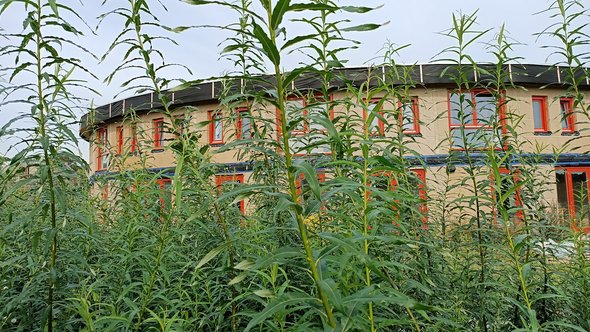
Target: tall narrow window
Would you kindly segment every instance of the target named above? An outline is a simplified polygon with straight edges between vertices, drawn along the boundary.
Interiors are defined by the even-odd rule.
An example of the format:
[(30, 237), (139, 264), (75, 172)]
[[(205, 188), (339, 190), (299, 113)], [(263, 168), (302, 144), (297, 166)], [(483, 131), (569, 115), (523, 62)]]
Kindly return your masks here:
[(558, 206), (561, 208), (563, 213), (568, 219), (572, 223), (572, 227), (577, 230), (581, 230), (586, 233), (590, 233), (590, 181), (590, 167), (569, 167), (565, 168), (560, 168), (556, 169), (556, 177)]
[(153, 140), (154, 144), (153, 145), (154, 148), (162, 148), (164, 145), (164, 120), (163, 118), (153, 119)]
[(560, 110), (562, 129), (562, 133), (571, 133), (575, 132), (575, 117), (573, 111), (573, 98), (560, 98)]
[(547, 97), (541, 96), (532, 96), (532, 103), (534, 126), (534, 133), (548, 133), (549, 131), (548, 117), (547, 108)]
[[(240, 184), (244, 183), (244, 174), (234, 174), (230, 175), (216, 175), (216, 185), (220, 194), (227, 191), (232, 190), (236, 186)], [(236, 207), (243, 215), (245, 211), (245, 207), (244, 202), (245, 201), (241, 200), (236, 203)]]
[(414, 96), (407, 100), (403, 101), (399, 103), (400, 113), (400, 125), (404, 134), (420, 134), (419, 119), (419, 108), (418, 97)]
[[(365, 122), (368, 127), (368, 131), (371, 136), (384, 136), (385, 132), (385, 125), (383, 119), (382, 103), (383, 103), (381, 99), (372, 99), (367, 102), (366, 107), (363, 111), (363, 118)], [(371, 122), (367, 124), (367, 120), (372, 116)]]
[(134, 123), (130, 128), (131, 143), (130, 150), (131, 153), (135, 153), (137, 149), (137, 127)]
[(502, 117), (502, 107), (497, 107), (495, 97), (487, 91), (477, 90), (463, 92), (449, 92), (449, 123), (451, 143), (452, 148), (461, 150), (470, 149), (483, 149), (491, 145), (496, 148), (500, 148), (501, 139), (504, 129), (504, 125)]
[(236, 110), (237, 114), (237, 131), (236, 133), (237, 139), (250, 139), (252, 136), (252, 126), (251, 117), (249, 113), (248, 108), (239, 108)]
[(108, 132), (106, 127), (98, 128), (97, 137), (97, 170), (103, 170), (108, 168)]
[(211, 111), (208, 113), (209, 117), (209, 144), (223, 144), (223, 130), (222, 113), (218, 111)]
[(162, 213), (167, 211), (171, 208), (172, 198), (172, 192), (171, 188), (172, 184), (172, 179), (168, 178), (162, 178), (157, 180), (156, 181), (156, 185), (158, 192), (158, 197), (160, 208)]
[(307, 114), (306, 103), (304, 99), (297, 97), (290, 97), (286, 102), (286, 117), (287, 125), (291, 130), (292, 135), (304, 134), (309, 131), (308, 124), (306, 120)]
[(122, 154), (123, 150), (124, 132), (124, 128), (123, 126), (119, 126), (116, 128), (117, 138), (117, 152), (120, 156)]

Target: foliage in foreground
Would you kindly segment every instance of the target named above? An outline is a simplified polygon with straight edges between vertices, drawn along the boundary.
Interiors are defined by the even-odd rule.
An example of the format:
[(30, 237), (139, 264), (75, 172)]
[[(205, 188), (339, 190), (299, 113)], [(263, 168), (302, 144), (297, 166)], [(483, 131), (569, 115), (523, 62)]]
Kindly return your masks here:
[[(211, 160), (214, 154), (187, 130), (181, 133), (175, 120), (170, 122), (178, 138), (168, 146), (178, 156), (170, 192), (152, 186), (163, 175), (142, 171), (92, 179), (109, 187), (110, 202), (103, 202), (89, 192), (84, 163), (72, 151), (76, 139), (66, 125), (77, 118), (73, 111), (77, 99), (68, 92), (81, 83), (71, 78), (73, 70), (86, 70), (77, 61), (54, 52), (63, 41), (49, 32), (47, 26), (62, 28), (66, 33), (81, 34), (58, 13), (75, 11), (54, 1), (25, 1), (29, 9), (24, 34), (9, 37), (20, 40), (13, 46), (2, 49), (3, 54), (20, 54), (11, 76), (30, 75), (37, 88), (5, 86), (0, 93), (10, 95), (18, 90), (31, 95), (20, 102), (30, 106), (34, 129), (21, 143), (23, 152), (2, 163), (0, 207), (0, 327), (4, 330), (163, 330), (413, 330), (417, 331), (478, 330), (590, 330), (590, 268), (585, 256), (589, 241), (565, 225), (554, 224), (555, 216), (538, 189), (549, 179), (541, 178), (534, 159), (520, 160), (518, 184), (507, 160), (519, 157), (523, 143), (517, 135), (520, 119), (509, 114), (502, 120), (500, 109), (511, 105), (502, 92), (509, 88), (502, 65), (514, 60), (502, 27), (488, 49), (496, 56), (495, 66), (474, 69), (490, 78), (472, 87), (466, 75), (475, 68), (467, 49), (487, 33), (473, 30), (475, 15), (454, 17), (454, 28), (447, 33), (457, 44), (442, 52), (457, 89), (469, 87), (486, 89), (498, 105), (491, 126), (507, 121), (510, 135), (498, 137), (504, 148), (498, 152), (491, 143), (482, 160), (465, 152), (466, 164), (454, 174), (442, 172), (430, 191), (428, 216), (421, 207), (425, 199), (415, 197), (416, 179), (405, 156), (412, 153), (412, 138), (401, 134), (389, 139), (374, 137), (368, 129), (374, 118), (382, 116), (389, 132), (399, 133), (399, 109), (381, 115), (372, 111), (365, 100), (384, 95), (383, 101), (405, 100), (414, 84), (406, 71), (396, 69), (393, 57), (398, 50), (389, 50), (383, 60), (392, 69), (386, 77), (376, 75), (360, 85), (349, 83), (346, 100), (329, 101), (330, 83), (342, 63), (338, 56), (342, 45), (355, 45), (343, 33), (376, 29), (374, 24), (351, 26), (333, 16), (339, 9), (355, 13), (371, 12), (372, 8), (343, 6), (328, 0), (293, 5), (290, 1), (259, 1), (265, 13), (252, 12), (250, 0), (237, 4), (225, 4), (241, 16), (238, 25), (224, 27), (238, 33), (228, 40), (224, 55), (235, 61), (240, 79), (270, 87), (261, 91), (242, 88), (221, 98), (227, 110), (247, 102), (256, 125), (252, 138), (225, 146), (252, 155), (253, 181), (219, 193), (209, 182), (217, 167)], [(166, 88), (170, 81), (158, 77), (165, 64), (144, 27), (158, 25), (146, 2), (130, 0), (128, 8), (118, 8), (114, 13), (125, 18), (123, 32), (111, 49), (128, 47), (123, 63), (109, 78), (136, 67), (145, 68), (145, 74), (125, 83), (131, 88), (154, 92), (161, 106), (157, 111), (174, 120)], [(583, 67), (573, 51), (580, 39), (575, 21), (584, 11), (580, 3), (557, 1), (550, 10), (567, 22), (551, 31), (564, 42), (569, 85), (581, 118), (589, 114), (576, 84)], [(300, 75), (316, 75), (323, 86), (307, 108), (363, 107), (369, 115), (366, 119), (348, 114), (331, 119), (327, 111), (308, 117), (302, 110), (287, 123), (287, 96), (307, 91), (290, 91), (291, 82)], [(301, 161), (289, 133), (303, 122), (322, 125), (328, 134), (301, 137), (331, 148), (331, 156)], [(284, 17), (302, 12), (307, 14), (297, 22), (310, 26), (315, 33), (282, 39)], [(544, 245), (549, 238), (572, 241), (575, 252), (568, 260), (553, 260)], [(295, 50), (308, 53), (312, 61), (286, 75), (281, 74), (282, 57)], [(277, 143), (275, 128), (259, 111), (271, 104), (281, 116), (280, 139)], [(233, 202), (247, 198), (254, 209), (242, 217)], [(507, 203), (517, 190), (527, 204), (521, 208)], [(259, 74), (269, 68), (279, 79), (262, 83)], [(325, 169), (328, 181), (318, 182), (315, 170)], [(126, 158), (125, 154), (111, 158), (112, 166)], [(467, 194), (451, 195), (459, 184)], [(3, 136), (13, 135), (9, 126), (1, 131)], [(464, 146), (471, 144), (465, 133), (461, 133)], [(517, 215), (523, 215), (518, 228), (513, 224)], [(188, 1), (199, 6), (215, 1)], [(301, 175), (308, 185), (297, 185)], [(499, 171), (508, 165), (508, 175)], [(397, 187), (390, 191), (392, 177)]]

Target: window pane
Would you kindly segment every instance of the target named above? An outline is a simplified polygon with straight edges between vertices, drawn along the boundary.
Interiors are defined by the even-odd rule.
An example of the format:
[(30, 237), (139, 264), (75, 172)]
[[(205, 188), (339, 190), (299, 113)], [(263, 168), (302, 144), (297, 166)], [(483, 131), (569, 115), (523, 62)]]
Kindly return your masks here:
[(413, 131), (415, 130), (414, 121), (414, 112), (413, 105), (410, 101), (410, 103), (404, 103), (402, 106), (402, 125), (403, 131)]
[(557, 195), (558, 207), (564, 214), (569, 215), (568, 204), (568, 198), (566, 180), (565, 171), (561, 170), (556, 170), (556, 179)]
[(539, 100), (533, 100), (532, 104), (533, 108), (534, 128), (537, 129), (543, 129), (542, 114), (541, 116), (542, 108), (541, 101)]
[(214, 132), (213, 139), (216, 141), (222, 141), (223, 139), (223, 135), (222, 118), (221, 114), (215, 114), (213, 118), (214, 128)]
[[(491, 144), (496, 147), (500, 145), (501, 129), (498, 129), (495, 136), (493, 130), (489, 129), (475, 128), (452, 128), (451, 130), (452, 148), (466, 149), (466, 145), (470, 149), (480, 149), (488, 147)], [(465, 137), (464, 139), (462, 131), (464, 132)]]
[[(369, 129), (369, 133), (376, 134), (381, 134), (379, 127), (379, 122), (380, 120), (376, 115), (372, 120), (370, 125), (369, 126), (368, 131)], [(377, 107), (377, 103), (375, 102), (373, 103), (369, 103), (368, 106), (368, 112), (367, 116), (368, 116), (374, 113), (374, 111), (379, 111), (375, 108)]]
[[(468, 124), (473, 124), (471, 93), (451, 93), (450, 96), (450, 108), (451, 124), (459, 125), (463, 123)], [(461, 120), (463, 117), (463, 121)]]
[(488, 94), (477, 94), (475, 97), (475, 101), (477, 120), (479, 124), (484, 125), (492, 125), (495, 120), (496, 108), (496, 100), (492, 95)]
[(293, 99), (291, 100), (287, 100), (286, 105), (286, 113), (287, 123), (289, 126), (293, 125), (293, 122), (297, 122), (291, 130), (296, 132), (298, 131), (302, 132), (305, 131), (305, 124), (303, 111), (304, 107), (304, 102), (300, 99)]
[(560, 100), (561, 119), (562, 129), (566, 129), (567, 130), (571, 129), (572, 124), (570, 123), (571, 121), (571, 115), (570, 104), (568, 100), (562, 100), (561, 102)]
[(576, 218), (576, 221), (578, 221), (578, 227), (588, 225), (590, 206), (588, 200), (588, 188), (586, 172), (572, 172), (572, 183), (574, 198), (574, 202)]
[(240, 112), (241, 120), (241, 138), (246, 139), (252, 138), (251, 137), (251, 120), (247, 113), (243, 112), (241, 114)]
[(313, 130), (324, 130), (325, 128), (324, 126), (316, 121), (313, 120), (314, 116), (315, 117), (329, 116), (327, 110), (327, 104), (324, 103), (320, 101), (316, 101), (317, 103), (311, 106), (308, 105), (308, 113), (310, 118), (309, 120), (310, 124), (310, 128)]

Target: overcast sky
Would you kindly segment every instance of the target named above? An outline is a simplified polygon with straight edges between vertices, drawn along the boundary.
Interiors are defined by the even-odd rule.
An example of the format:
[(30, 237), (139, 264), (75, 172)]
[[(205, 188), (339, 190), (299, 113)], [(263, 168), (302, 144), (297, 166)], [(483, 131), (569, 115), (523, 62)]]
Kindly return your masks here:
[[(341, 4), (361, 4), (365, 6), (384, 6), (370, 14), (341, 16), (353, 20), (352, 24), (390, 22), (378, 30), (360, 33), (351, 33), (347, 36), (361, 41), (363, 46), (341, 54), (342, 58), (348, 60), (347, 66), (360, 66), (380, 61), (375, 58), (383, 54), (383, 46), (389, 42), (399, 45), (411, 45), (400, 52), (397, 63), (428, 63), (443, 49), (454, 44), (451, 39), (440, 34), (452, 27), (452, 15), (460, 12), (469, 14), (479, 9), (476, 29), (497, 28), (504, 24), (512, 40), (520, 43), (513, 52), (523, 58), (521, 63), (554, 63), (562, 60), (557, 57), (550, 57), (551, 49), (541, 47), (557, 42), (547, 38), (538, 39), (535, 35), (556, 21), (547, 13), (536, 14), (547, 8), (552, 1), (544, 0), (505, 0), (487, 1), (465, 0), (420, 0), (406, 1), (384, 0), (342, 0)], [(187, 79), (204, 78), (219, 75), (232, 70), (232, 64), (225, 60), (219, 60), (220, 43), (231, 34), (213, 29), (192, 29), (173, 36), (179, 45), (162, 44), (161, 51), (165, 54), (167, 62), (184, 64), (191, 69), (192, 75), (180, 70), (172, 70), (165, 73), (168, 78), (183, 78)], [(93, 29), (82, 29), (86, 35), (73, 41), (98, 55), (102, 55), (108, 48), (113, 39), (121, 29), (123, 23), (120, 18), (114, 16), (106, 20), (95, 30), (98, 21), (96, 17), (114, 6), (125, 6), (128, 1), (118, 0), (107, 1), (105, 8), (100, 6), (100, 1), (83, 1), (83, 7), (76, 1), (69, 1)], [(194, 6), (174, 0), (161, 0), (166, 4), (168, 11), (164, 11), (153, 1), (152, 8), (163, 24), (170, 26), (223, 25), (234, 21), (235, 17), (226, 10), (210, 6)], [(84, 92), (83, 96), (99, 105), (109, 103), (122, 89), (119, 85), (133, 73), (119, 75), (109, 86), (101, 81), (121, 62), (122, 48), (101, 62), (79, 53), (74, 53), (100, 80), (89, 79), (89, 84), (101, 93), (100, 95)], [(6, 33), (20, 33), (25, 12), (21, 5), (15, 5), (0, 16), (0, 28)], [(0, 108), (0, 126), (20, 112), (27, 111), (23, 106), (13, 105)], [(471, 51), (476, 61), (489, 61), (493, 58), (487, 54), (482, 43), (472, 46)], [(0, 154), (13, 155), (8, 150), (14, 142), (0, 137)], [(285, 70), (292, 69), (303, 58), (292, 55), (285, 64)], [(0, 68), (12, 65), (14, 60), (5, 56), (0, 59)], [(23, 76), (12, 83), (18, 84), (29, 83), (30, 77)], [(84, 156), (88, 155), (88, 145), (81, 141), (80, 148)], [(494, 30), (481, 40), (490, 42), (495, 35)], [(288, 33), (292, 35), (300, 32), (292, 27)], [(0, 38), (0, 47), (4, 46), (5, 40)], [(129, 92), (121, 95), (117, 99), (129, 96)]]

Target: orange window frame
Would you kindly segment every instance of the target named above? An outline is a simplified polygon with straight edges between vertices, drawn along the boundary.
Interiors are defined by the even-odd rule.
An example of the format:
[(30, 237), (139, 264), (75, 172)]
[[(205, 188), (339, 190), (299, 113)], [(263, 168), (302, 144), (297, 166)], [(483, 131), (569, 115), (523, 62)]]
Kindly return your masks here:
[[(208, 127), (209, 131), (209, 144), (215, 145), (218, 144), (224, 144), (224, 135), (223, 122), (222, 113), (219, 111), (208, 111), (208, 119), (209, 123)], [(220, 123), (221, 137), (217, 138), (215, 134), (216, 126), (217, 121)]]
[(103, 170), (103, 158), (105, 157), (106, 153), (106, 147), (108, 136), (108, 132), (107, 128), (103, 127), (102, 127), (98, 129), (97, 134), (97, 170)]
[[(234, 182), (242, 184), (244, 183), (244, 175), (242, 174), (233, 174), (229, 175), (216, 175), (215, 179), (216, 183), (216, 186), (219, 194), (222, 194), (223, 184), (227, 182)], [(242, 201), (239, 201), (239, 208), (241, 213), (244, 214), (245, 212), (245, 204), (244, 200), (240, 200)]]
[[(572, 173), (577, 172), (582, 172), (586, 173), (586, 181), (588, 193), (590, 193), (590, 167), (557, 167), (556, 170), (561, 170), (565, 172), (565, 176), (566, 184), (567, 195), (568, 211), (573, 221), (572, 225), (572, 229), (578, 231), (582, 231), (587, 234), (590, 234), (590, 227), (586, 227), (582, 229), (579, 228), (576, 219), (575, 195), (573, 185)], [(590, 204), (590, 194), (588, 198)]]
[[(426, 169), (421, 168), (417, 169), (409, 169), (410, 172), (415, 174), (419, 181), (418, 190), (418, 195), (421, 200), (420, 209), (422, 216), (423, 229), (428, 229), (428, 218), (427, 214), (428, 210), (427, 203), (426, 177)], [(391, 177), (391, 179), (389, 182), (389, 187), (391, 191), (395, 190), (398, 184), (395, 177)], [(372, 175), (375, 176), (384, 176), (389, 177), (393, 173), (389, 172), (379, 172)], [(398, 225), (395, 220), (391, 222), (394, 225)], [(367, 199), (370, 194), (370, 191), (367, 191)], [(400, 217), (398, 214), (398, 219)]]
[(178, 114), (174, 116), (174, 121), (176, 121), (176, 132), (175, 134), (176, 138), (177, 138), (183, 134), (185, 130), (185, 126), (187, 125), (187, 116), (184, 114)]
[(169, 184), (171, 185), (172, 181), (172, 179), (168, 178), (162, 178), (155, 181), (158, 187), (161, 192), (159, 196), (159, 201), (162, 212), (165, 208), (165, 203), (164, 192), (166, 189), (166, 185)]
[[(532, 96), (533, 112), (533, 124), (535, 133), (545, 133), (549, 132), (549, 121), (548, 117), (547, 96)], [(535, 111), (534, 104), (539, 102), (539, 113), (540, 111), (539, 117), (541, 121), (541, 126), (539, 127), (534, 123)]]
[(116, 128), (117, 138), (117, 152), (120, 156), (122, 154), (123, 150), (124, 132), (124, 128), (123, 126), (119, 126)]
[[(524, 211), (521, 209), (524, 207), (522, 197), (522, 192), (520, 186), (514, 191), (514, 196), (515, 208), (520, 208), (515, 214), (518, 223), (522, 222), (524, 218)], [(493, 213), (496, 220), (498, 210), (496, 204), (497, 204), (496, 199), (495, 180), (493, 174), (489, 177), (492, 183), (491, 192), (492, 190)], [(519, 184), (520, 180), (520, 173), (518, 169), (513, 169), (512, 173), (513, 181), (515, 186)], [(503, 167), (498, 170), (501, 175), (510, 175), (510, 169)]]
[(163, 147), (164, 133), (164, 119), (162, 118), (159, 118), (152, 120), (153, 134), (153, 138), (154, 142), (153, 147), (155, 148), (159, 148)]
[[(402, 133), (407, 134), (420, 134), (419, 115), (419, 100), (417, 96), (412, 96), (411, 98), (403, 102), (401, 101), (398, 102), (399, 116), (399, 125), (402, 129)], [(409, 104), (411, 103), (413, 118), (412, 125), (412, 129), (404, 129), (404, 116), (403, 109), (404, 105)]]
[[(384, 113), (382, 109), (382, 104), (380, 109), (376, 112), (380, 117), (375, 116), (374, 120), (377, 119), (377, 130), (369, 132), (369, 135), (374, 136), (381, 137), (385, 136), (385, 124), (382, 119)], [(368, 129), (366, 122), (369, 115), (368, 112), (369, 105), (373, 104), (377, 105), (383, 98), (372, 98), (368, 100), (363, 98), (363, 103), (365, 104), (363, 108), (363, 123), (364, 129), (368, 130), (372, 130), (370, 123)]]
[[(494, 130), (493, 126), (478, 122), (476, 96), (479, 94), (492, 94), (488, 91), (483, 89), (473, 89), (469, 90), (448, 90), (447, 93), (448, 119), (449, 132), (455, 129), (459, 129), (463, 127), (465, 129), (481, 129), (479, 128)], [(465, 94), (469, 93), (471, 97), (471, 105), (473, 106), (471, 111), (472, 123), (468, 124), (454, 123), (452, 122), (451, 95), (456, 94)], [(505, 98), (501, 97), (497, 102), (500, 103), (499, 112), (500, 117), (499, 121), (502, 133), (506, 134), (507, 130), (506, 128), (505, 105)], [(465, 151), (465, 148), (455, 147), (451, 146), (451, 150)], [(502, 149), (499, 146), (497, 150)], [(502, 92), (503, 97), (505, 92)]]
[(130, 127), (131, 141), (130, 152), (133, 153), (137, 150), (137, 127), (138, 126), (134, 125)]
[[(292, 130), (291, 135), (295, 136), (299, 135), (303, 135), (309, 133), (311, 129), (307, 120), (307, 117), (309, 113), (308, 106), (308, 98), (297, 96), (289, 96), (286, 101), (301, 101), (303, 106), (303, 115), (304, 119), (303, 124), (303, 130)], [(281, 135), (281, 128), (282, 122), (280, 109), (276, 108), (277, 130), (277, 139), (280, 139)], [(314, 94), (315, 101), (320, 102), (329, 102), (333, 100), (332, 95), (329, 95), (328, 100), (324, 100), (323, 96), (319, 94)], [(334, 111), (332, 107), (328, 111), (330, 119), (333, 120), (334, 118)], [(284, 115), (287, 117), (287, 114)]]
[(573, 98), (566, 97), (568, 98), (560, 98), (559, 103), (562, 128), (563, 133), (575, 133), (575, 117), (573, 109)]
[(249, 110), (247, 107), (241, 107), (236, 109), (237, 120), (236, 125), (236, 137), (238, 140), (243, 139), (247, 139), (251, 138), (252, 134), (252, 120), (253, 119), (249, 118), (250, 124), (249, 137), (244, 138), (243, 136), (242, 138), (243, 130), (243, 116), (244, 114), (248, 114)]

